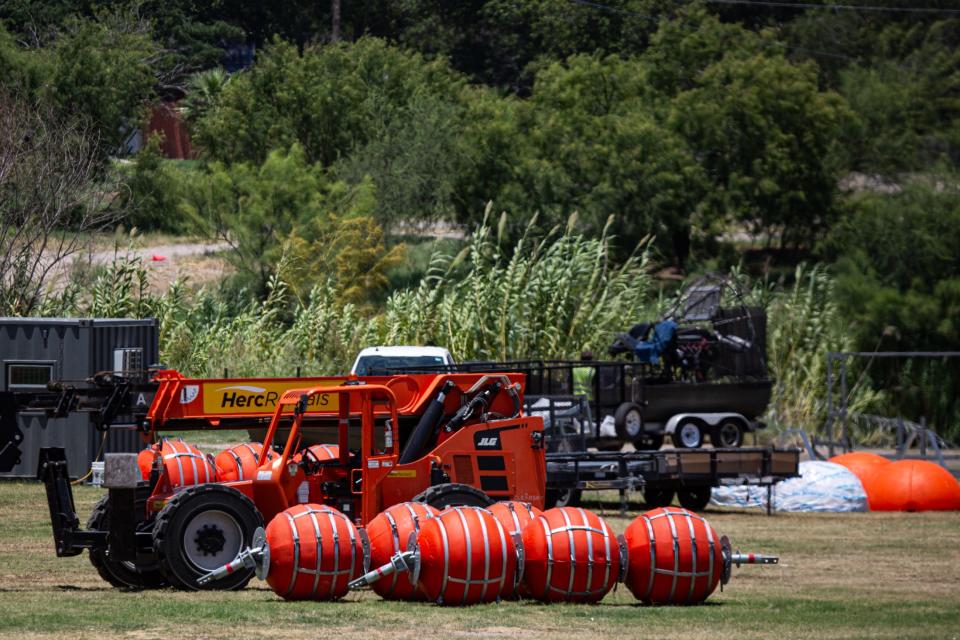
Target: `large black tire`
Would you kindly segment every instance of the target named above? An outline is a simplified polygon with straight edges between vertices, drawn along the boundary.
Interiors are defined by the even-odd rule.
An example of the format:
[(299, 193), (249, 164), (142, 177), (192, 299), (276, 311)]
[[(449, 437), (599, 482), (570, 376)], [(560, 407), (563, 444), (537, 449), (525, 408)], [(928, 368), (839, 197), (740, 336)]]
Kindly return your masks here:
[(482, 491), (472, 486), (456, 483), (445, 483), (431, 486), (413, 498), (413, 501), (423, 503), (440, 510), (453, 506), (472, 506), (485, 508), (490, 506), (495, 502)]
[(682, 507), (692, 511), (699, 512), (705, 510), (710, 501), (712, 490), (710, 486), (701, 486), (697, 487), (688, 487), (678, 490), (677, 495), (679, 503)]
[(660, 433), (655, 434), (651, 433), (647, 433), (633, 442), (635, 449), (639, 451), (657, 451), (662, 447), (665, 439), (664, 434)]
[(577, 506), (581, 503), (582, 491), (579, 489), (553, 490), (547, 489), (545, 495), (545, 508), (548, 509), (555, 507)]
[(704, 439), (702, 426), (698, 422), (691, 420), (685, 420), (677, 424), (675, 430), (671, 436), (675, 447), (680, 448), (695, 449), (701, 447)]
[(669, 506), (672, 502), (674, 497), (674, 490), (670, 489), (655, 487), (648, 487), (643, 491), (644, 501), (649, 508), (657, 508)]
[(242, 569), (222, 579), (202, 585), (197, 585), (197, 579), (204, 574), (233, 560), (242, 549), (250, 546), (256, 529), (263, 526), (262, 516), (252, 501), (235, 489), (218, 484), (203, 484), (184, 489), (173, 496), (157, 517), (153, 532), (153, 547), (159, 559), (161, 569), (172, 586), (185, 590), (234, 590), (243, 588), (254, 575), (254, 569)]
[(715, 427), (711, 434), (711, 441), (715, 448), (737, 448), (742, 445), (744, 437), (743, 427), (737, 420), (725, 420)]
[[(160, 570), (159, 565), (156, 561), (146, 564), (138, 564), (130, 562), (113, 560), (106, 548), (91, 548), (89, 552), (89, 559), (101, 578), (117, 588), (135, 590), (161, 588), (167, 586), (168, 582)], [(107, 528), (109, 521), (109, 505), (108, 496), (103, 496), (95, 505), (86, 525), (86, 529), (103, 531)], [(138, 507), (144, 506), (138, 503)]]
[(624, 402), (619, 405), (614, 414), (614, 426), (618, 437), (623, 442), (632, 442), (642, 436), (643, 432), (643, 421), (641, 408), (636, 404), (629, 402)]
[[(582, 492), (578, 489), (547, 489), (545, 493), (545, 508), (549, 509), (554, 507), (579, 506)], [(572, 442), (568, 439), (563, 439), (558, 444), (556, 448), (556, 452), (569, 453), (575, 450)], [(616, 451), (623, 447), (618, 443)]]
[(597, 450), (603, 452), (617, 452), (621, 451), (623, 447), (623, 443), (618, 441), (599, 441), (594, 443)]

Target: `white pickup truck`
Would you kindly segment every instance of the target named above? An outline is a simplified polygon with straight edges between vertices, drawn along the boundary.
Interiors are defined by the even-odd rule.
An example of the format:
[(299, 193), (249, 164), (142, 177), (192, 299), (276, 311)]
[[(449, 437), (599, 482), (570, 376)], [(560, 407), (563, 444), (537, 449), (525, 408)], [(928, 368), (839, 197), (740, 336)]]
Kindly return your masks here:
[(363, 349), (358, 355), (350, 372), (359, 376), (376, 375), (378, 371), (392, 369), (442, 366), (455, 364), (450, 352), (444, 348), (432, 346), (376, 346)]

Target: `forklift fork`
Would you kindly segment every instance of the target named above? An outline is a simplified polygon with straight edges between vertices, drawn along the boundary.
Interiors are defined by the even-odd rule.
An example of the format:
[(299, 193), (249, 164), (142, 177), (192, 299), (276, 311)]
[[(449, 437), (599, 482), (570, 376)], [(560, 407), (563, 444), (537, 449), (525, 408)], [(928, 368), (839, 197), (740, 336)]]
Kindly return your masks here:
[(81, 529), (75, 506), (69, 475), (65, 450), (59, 447), (40, 448), (37, 476), (44, 484), (46, 491), (57, 556), (62, 557), (79, 555), (84, 548), (106, 546), (106, 532), (92, 532)]

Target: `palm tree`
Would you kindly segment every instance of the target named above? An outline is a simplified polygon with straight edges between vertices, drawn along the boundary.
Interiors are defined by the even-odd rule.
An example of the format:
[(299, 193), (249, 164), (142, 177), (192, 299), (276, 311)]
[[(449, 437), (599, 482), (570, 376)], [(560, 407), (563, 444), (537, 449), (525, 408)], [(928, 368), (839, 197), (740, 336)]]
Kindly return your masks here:
[(224, 69), (218, 67), (193, 74), (187, 82), (186, 97), (181, 101), (180, 111), (187, 122), (194, 122), (204, 115), (214, 104), (230, 81), (231, 77)]

